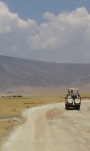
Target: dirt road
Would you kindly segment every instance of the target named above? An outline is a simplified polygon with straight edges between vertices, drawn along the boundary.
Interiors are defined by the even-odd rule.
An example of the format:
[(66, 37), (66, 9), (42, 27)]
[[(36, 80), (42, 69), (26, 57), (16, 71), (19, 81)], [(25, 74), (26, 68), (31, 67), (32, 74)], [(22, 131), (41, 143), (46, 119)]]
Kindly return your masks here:
[(89, 151), (90, 149), (90, 100), (85, 100), (87, 101), (82, 101), (81, 109), (80, 111), (76, 110), (65, 110), (64, 107), (64, 103), (59, 103), (51, 105), (48, 105), (31, 109), (26, 110), (23, 114), (26, 119), (27, 119), (26, 123), (19, 127), (12, 133), (8, 139), (4, 144), (2, 148), (2, 151), (73, 151)]

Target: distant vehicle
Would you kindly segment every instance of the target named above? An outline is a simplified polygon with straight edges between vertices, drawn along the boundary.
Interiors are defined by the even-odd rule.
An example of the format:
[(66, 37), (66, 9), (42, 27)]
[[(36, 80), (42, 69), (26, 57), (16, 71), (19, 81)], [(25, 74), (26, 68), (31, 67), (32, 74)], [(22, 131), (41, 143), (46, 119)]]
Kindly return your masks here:
[(70, 88), (69, 87), (68, 92), (65, 98), (65, 108), (67, 109), (71, 108), (80, 110), (81, 100), (80, 94), (79, 93), (79, 89), (74, 88)]

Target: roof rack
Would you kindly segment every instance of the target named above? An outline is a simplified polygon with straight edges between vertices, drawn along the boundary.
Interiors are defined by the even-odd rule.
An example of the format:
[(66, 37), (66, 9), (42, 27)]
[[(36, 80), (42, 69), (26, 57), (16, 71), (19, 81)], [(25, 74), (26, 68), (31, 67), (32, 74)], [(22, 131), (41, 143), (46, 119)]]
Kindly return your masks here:
[(80, 89), (74, 88), (68, 88), (68, 90), (78, 90)]

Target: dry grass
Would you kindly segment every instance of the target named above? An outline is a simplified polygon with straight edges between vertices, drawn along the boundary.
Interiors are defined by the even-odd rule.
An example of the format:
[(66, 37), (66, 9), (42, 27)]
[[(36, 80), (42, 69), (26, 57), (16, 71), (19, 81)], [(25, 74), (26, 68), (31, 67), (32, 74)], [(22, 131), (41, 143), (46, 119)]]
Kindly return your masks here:
[[(18, 122), (18, 121), (9, 120), (12, 119), (14, 118), (12, 117), (22, 118), (22, 111), (28, 108), (31, 108), (36, 106), (45, 105), (43, 104), (57, 103), (63, 101), (64, 99), (61, 95), (61, 97), (54, 96), (56, 97), (45, 96), (47, 97), (40, 97), (39, 95), (39, 97), (19, 98), (0, 98), (0, 143), (6, 138), (12, 129), (16, 126), (20, 124), (23, 124)], [(4, 120), (9, 119), (6, 121)], [(23, 123), (23, 120), (22, 121)]]
[(33, 97), (29, 98), (0, 98), (0, 119), (1, 117), (5, 117), (9, 118), (7, 117), (17, 116), (17, 117), (21, 116), (21, 113), (24, 109), (29, 108), (40, 105), (46, 104), (59, 102), (64, 100), (62, 96), (62, 98), (58, 97)]
[(19, 125), (19, 123), (15, 122), (11, 122), (3, 121), (1, 122), (0, 123), (0, 145), (3, 141), (4, 140), (5, 140), (9, 134), (10, 132), (14, 127)]
[(90, 93), (81, 93), (82, 100), (83, 99), (90, 99)]

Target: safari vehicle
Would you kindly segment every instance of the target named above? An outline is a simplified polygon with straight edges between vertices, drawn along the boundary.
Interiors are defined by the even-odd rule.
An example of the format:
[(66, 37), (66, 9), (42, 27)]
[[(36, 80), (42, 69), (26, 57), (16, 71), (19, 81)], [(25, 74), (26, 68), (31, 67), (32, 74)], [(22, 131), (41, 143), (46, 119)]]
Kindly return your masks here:
[(80, 110), (81, 100), (80, 94), (79, 93), (79, 89), (74, 88), (70, 88), (69, 87), (68, 92), (65, 98), (65, 108), (67, 109), (71, 108)]

